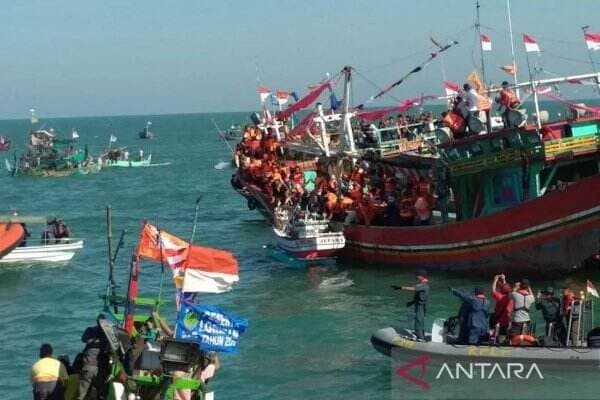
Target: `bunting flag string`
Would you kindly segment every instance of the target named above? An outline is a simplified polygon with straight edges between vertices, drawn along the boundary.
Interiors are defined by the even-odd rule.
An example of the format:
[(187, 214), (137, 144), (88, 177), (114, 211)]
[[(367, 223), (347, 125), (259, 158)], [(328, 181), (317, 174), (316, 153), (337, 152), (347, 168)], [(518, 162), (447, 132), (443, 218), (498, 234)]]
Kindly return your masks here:
[(397, 86), (404, 82), (408, 77), (415, 73), (420, 72), (424, 68), (431, 62), (440, 54), (445, 51), (458, 44), (458, 41), (452, 41), (442, 47), (439, 43), (432, 39), (432, 42), (439, 48), (430, 54), (429, 58), (414, 68), (398, 80), (394, 82), (390, 85), (385, 88), (375, 95), (370, 97), (368, 101), (356, 107), (358, 109), (362, 109), (365, 104), (373, 101), (379, 98), (387, 93)]

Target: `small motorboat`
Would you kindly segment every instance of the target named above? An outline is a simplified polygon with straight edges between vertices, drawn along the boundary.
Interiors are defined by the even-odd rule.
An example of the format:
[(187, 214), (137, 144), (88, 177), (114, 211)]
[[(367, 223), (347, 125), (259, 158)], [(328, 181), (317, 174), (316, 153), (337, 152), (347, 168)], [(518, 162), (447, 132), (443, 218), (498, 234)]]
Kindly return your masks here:
[(6, 136), (0, 135), (0, 152), (9, 150), (11, 146), (11, 141)]
[(154, 138), (154, 134), (149, 129), (152, 124), (149, 120), (146, 124), (145, 128), (141, 131), (139, 133), (139, 138), (142, 139), (152, 139)]
[(235, 141), (239, 140), (243, 138), (243, 132), (244, 134), (242, 127), (239, 125), (232, 124), (228, 130), (226, 131), (224, 136), (226, 140), (231, 141)]
[[(48, 224), (46, 217), (20, 216), (0, 216), (0, 227), (5, 226), (16, 228), (18, 227), (21, 233), (16, 243), (4, 253), (0, 252), (0, 264), (12, 264), (42, 262), (50, 263), (55, 262), (66, 262), (71, 260), (75, 254), (77, 250), (83, 248), (83, 240), (71, 238), (52, 238), (48, 231), (48, 236), (42, 234), (42, 239), (37, 240), (29, 239), (29, 235), (26, 229), (26, 224), (41, 224), (46, 227)], [(56, 219), (49, 224), (56, 223)]]
[(83, 240), (79, 239), (70, 239), (61, 239), (56, 242), (52, 239), (47, 242), (47, 244), (31, 245), (29, 243), (25, 246), (16, 247), (9, 253), (0, 260), (0, 264), (6, 264), (42, 262), (66, 262), (71, 260), (75, 254), (77, 250), (83, 248)]
[(490, 363), (501, 362), (505, 363), (520, 362), (535, 363), (540, 366), (560, 368), (570, 365), (580, 368), (592, 367), (597, 369), (600, 358), (600, 328), (591, 329), (581, 320), (580, 338), (576, 339), (572, 338), (567, 342), (575, 344), (567, 346), (561, 346), (555, 343), (544, 344), (545, 337), (526, 336), (537, 340), (535, 344), (525, 345), (496, 344), (492, 341), (476, 345), (456, 344), (455, 337), (447, 332), (446, 324), (444, 319), (435, 319), (431, 333), (426, 333), (426, 340), (418, 340), (413, 330), (388, 327), (376, 331), (371, 338), (372, 345), (379, 353), (392, 357), (397, 361), (409, 363), (419, 357), (426, 357), (429, 363), (438, 366), (447, 363), (467, 362), (476, 363)]
[[(327, 219), (320, 218), (309, 213), (304, 213), (304, 216), (300, 216), (295, 212), (290, 219), (278, 218), (273, 230), (276, 236), (277, 246), (287, 253), (298, 259), (311, 260), (316, 260), (333, 256), (341, 249), (345, 246), (345, 238), (342, 231), (333, 230)], [(277, 213), (279, 217), (282, 213)]]

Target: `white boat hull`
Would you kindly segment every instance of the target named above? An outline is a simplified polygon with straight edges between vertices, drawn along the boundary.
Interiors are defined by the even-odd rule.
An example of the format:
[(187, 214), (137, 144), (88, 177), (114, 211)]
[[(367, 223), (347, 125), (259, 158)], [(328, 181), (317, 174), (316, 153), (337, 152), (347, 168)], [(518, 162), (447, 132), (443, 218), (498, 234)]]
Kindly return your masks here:
[(71, 260), (77, 251), (83, 247), (83, 240), (74, 240), (67, 243), (52, 243), (45, 245), (30, 246), (18, 247), (2, 258), (0, 259), (0, 263), (8, 264), (19, 263), (44, 262), (66, 262)]
[(345, 239), (342, 232), (338, 232), (322, 233), (316, 236), (296, 238), (291, 238), (282, 231), (274, 228), (278, 247), (298, 258), (306, 259), (328, 257), (334, 254), (345, 246)]

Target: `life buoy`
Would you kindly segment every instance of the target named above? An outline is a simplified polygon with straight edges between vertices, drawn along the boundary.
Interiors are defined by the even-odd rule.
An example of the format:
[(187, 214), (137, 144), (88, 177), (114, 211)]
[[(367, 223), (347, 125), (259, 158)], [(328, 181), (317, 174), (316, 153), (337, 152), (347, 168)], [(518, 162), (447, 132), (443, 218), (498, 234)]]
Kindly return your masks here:
[(536, 346), (537, 344), (537, 339), (530, 335), (526, 335), (523, 334), (519, 335), (511, 336), (510, 343), (513, 346)]

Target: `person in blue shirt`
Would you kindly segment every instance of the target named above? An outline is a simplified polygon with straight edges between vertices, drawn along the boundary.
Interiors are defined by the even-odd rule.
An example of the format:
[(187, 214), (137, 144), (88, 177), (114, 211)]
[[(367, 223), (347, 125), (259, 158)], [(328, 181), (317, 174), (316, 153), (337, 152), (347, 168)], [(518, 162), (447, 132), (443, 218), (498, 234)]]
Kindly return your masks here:
[(468, 314), (465, 326), (468, 330), (468, 335), (465, 335), (461, 332), (460, 336), (467, 339), (467, 344), (477, 344), (488, 336), (488, 323), (490, 302), (485, 296), (484, 291), (480, 288), (475, 288), (472, 295), (460, 290), (450, 288), (451, 292), (462, 300), (464, 312)]

